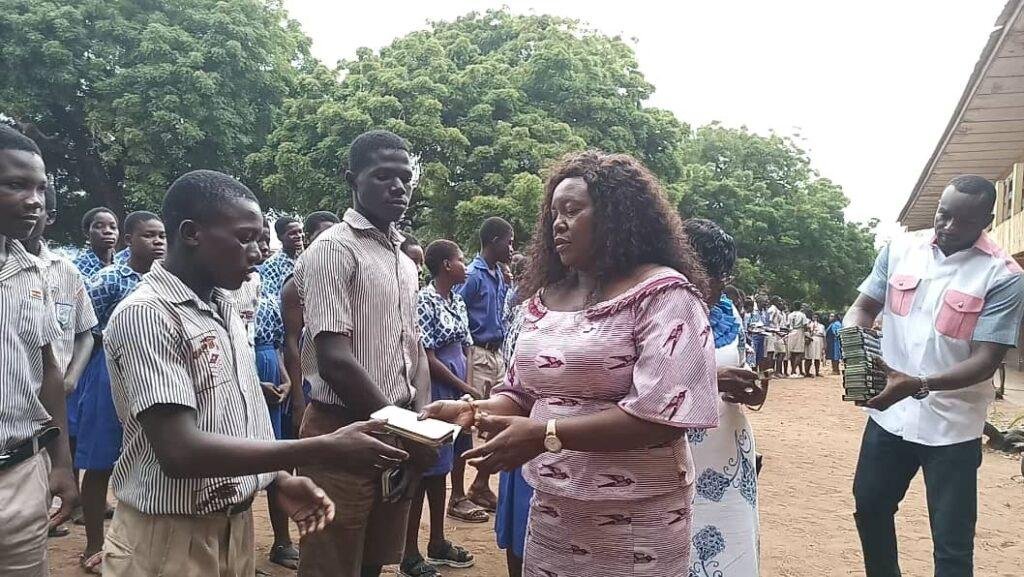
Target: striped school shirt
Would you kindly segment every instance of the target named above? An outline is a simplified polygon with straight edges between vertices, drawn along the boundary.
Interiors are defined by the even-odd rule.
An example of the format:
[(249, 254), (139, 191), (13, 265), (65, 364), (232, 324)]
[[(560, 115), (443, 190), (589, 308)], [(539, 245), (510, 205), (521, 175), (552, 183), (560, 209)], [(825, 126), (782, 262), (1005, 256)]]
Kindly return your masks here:
[(300, 255), (294, 276), (297, 289), (304, 307), (305, 335), (301, 352), (302, 375), (311, 383), (310, 398), (321, 403), (344, 406), (344, 400), (321, 378), (316, 356), (315, 338), (321, 331), (351, 336), (354, 357), (370, 376), (388, 401), (399, 406), (409, 406), (414, 397), (414, 376), (418, 368), (421, 347), (416, 312), (418, 281), (416, 265), (399, 248), (404, 238), (393, 226), (386, 234), (379, 230), (357, 211), (350, 209), (345, 213), (342, 223), (325, 231)]
[(96, 326), (98, 321), (80, 273), (70, 260), (52, 251), (43, 242), (38, 257), (41, 269), (49, 285), (51, 299), (54, 305), (57, 320), (62, 330), (62, 336), (51, 344), (55, 358), (63, 374), (67, 371), (73, 354), (75, 336)]
[(0, 271), (0, 373), (0, 453), (31, 436), (51, 419), (39, 398), (43, 374), (42, 347), (59, 339), (62, 332), (55, 315), (49, 289), (37, 259), (28, 253), (18, 241), (6, 239), (8, 257)]
[(146, 514), (199, 515), (220, 511), (233, 504), (246, 502), (273, 480), (275, 473), (218, 478), (172, 479), (165, 475), (137, 417), (153, 405), (179, 405), (193, 409), (197, 415), (197, 427), (203, 432), (243, 438), (273, 440), (273, 433), (257, 376), (254, 351), (247, 343), (246, 331), (230, 291), (214, 289), (211, 306), (157, 262), (135, 290), (116, 309), (103, 335), (116, 410), (124, 426), (123, 451), (113, 470), (112, 483), (117, 499)]

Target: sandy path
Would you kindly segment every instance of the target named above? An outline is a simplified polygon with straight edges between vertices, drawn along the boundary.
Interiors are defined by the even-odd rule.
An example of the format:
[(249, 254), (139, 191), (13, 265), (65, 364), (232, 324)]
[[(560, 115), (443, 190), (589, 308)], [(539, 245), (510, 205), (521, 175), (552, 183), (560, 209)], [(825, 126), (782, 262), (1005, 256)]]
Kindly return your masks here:
[[(766, 577), (828, 577), (863, 575), (861, 556), (853, 519), (852, 479), (865, 418), (857, 408), (838, 400), (838, 378), (828, 377), (811, 380), (776, 380), (764, 411), (751, 415), (760, 452), (766, 456), (761, 479), (762, 575)], [(976, 574), (982, 577), (1018, 577), (1024, 574), (1024, 486), (1019, 478), (1019, 460), (987, 451), (980, 472), (980, 513), (976, 549)], [(898, 519), (904, 575), (916, 577), (932, 575), (930, 539), (921, 477), (914, 482)], [(445, 575), (484, 577), (506, 576), (503, 553), (494, 547), (491, 526), (448, 522), (448, 537), (475, 552), (478, 562), (475, 568), (461, 570), (445, 569)], [(69, 577), (80, 575), (75, 559), (84, 542), (83, 528), (75, 526), (71, 537), (52, 541), (54, 576)], [(271, 538), (264, 499), (256, 505), (258, 566), (276, 576), (288, 576), (294, 573), (271, 565), (265, 561)], [(1024, 409), (1004, 402), (994, 406), (995, 419), (1003, 419)]]

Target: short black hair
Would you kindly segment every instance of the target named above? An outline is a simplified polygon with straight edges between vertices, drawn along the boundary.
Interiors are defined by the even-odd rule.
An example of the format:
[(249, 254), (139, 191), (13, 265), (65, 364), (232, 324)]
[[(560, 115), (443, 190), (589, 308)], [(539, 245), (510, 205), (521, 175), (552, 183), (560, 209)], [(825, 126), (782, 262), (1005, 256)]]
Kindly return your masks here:
[(88, 232), (96, 217), (100, 214), (110, 214), (116, 222), (118, 221), (117, 217), (113, 210), (103, 206), (99, 206), (89, 210), (82, 217), (81, 225), (83, 232)]
[(328, 211), (317, 211), (308, 215), (305, 219), (303, 225), (304, 233), (306, 237), (312, 236), (313, 231), (323, 223), (328, 222), (335, 224), (340, 223), (340, 220), (336, 214)]
[(949, 181), (948, 186), (952, 186), (959, 192), (971, 195), (980, 195), (984, 197), (990, 209), (994, 207), (996, 196), (996, 190), (994, 184), (987, 179), (978, 175), (968, 174), (955, 177)]
[(481, 247), (485, 247), (489, 245), (497, 239), (500, 239), (513, 234), (514, 230), (511, 224), (501, 217), (490, 217), (484, 221), (480, 229), (480, 237)]
[(424, 260), (427, 268), (432, 277), (437, 277), (440, 272), (443, 262), (454, 258), (458, 255), (460, 248), (456, 243), (445, 239), (440, 239), (432, 242), (426, 247)]
[(282, 216), (275, 221), (274, 228), (276, 234), (279, 239), (285, 234), (289, 226), (294, 223), (299, 223), (298, 219), (288, 216)]
[(683, 226), (692, 247), (697, 254), (709, 277), (715, 279), (722, 280), (731, 274), (735, 265), (737, 253), (734, 239), (715, 222), (705, 219), (694, 218), (684, 222)]
[(383, 130), (371, 130), (361, 134), (354, 139), (349, 148), (349, 170), (354, 174), (358, 174), (372, 163), (372, 154), (378, 151), (385, 150), (401, 150), (409, 152), (409, 146), (407, 141), (401, 137), (389, 131)]
[(52, 180), (48, 181), (44, 196), (44, 200), (46, 207), (46, 212), (51, 215), (57, 213), (57, 207), (56, 192)]
[(30, 138), (26, 136), (8, 124), (0, 123), (0, 150), (18, 150), (27, 152), (42, 156), (41, 151), (37, 144)]
[(148, 211), (135, 211), (126, 216), (123, 225), (123, 232), (126, 234), (130, 234), (134, 233), (136, 227), (143, 223), (155, 220), (160, 220), (160, 217), (155, 213)]
[(247, 200), (258, 204), (258, 200), (249, 188), (234, 178), (226, 174), (210, 170), (195, 170), (183, 174), (171, 184), (165, 196), (162, 209), (162, 219), (166, 228), (168, 240), (172, 242), (176, 239), (181, 223), (186, 220), (201, 221), (211, 213), (211, 208), (217, 209), (234, 200)]
[(800, 301), (794, 301), (793, 304), (792, 309), (793, 311), (797, 311), (802, 310), (804, 304)]
[(414, 236), (410, 233), (403, 233), (404, 239), (400, 246), (400, 250), (404, 252), (409, 248), (415, 246), (421, 246), (420, 241)]

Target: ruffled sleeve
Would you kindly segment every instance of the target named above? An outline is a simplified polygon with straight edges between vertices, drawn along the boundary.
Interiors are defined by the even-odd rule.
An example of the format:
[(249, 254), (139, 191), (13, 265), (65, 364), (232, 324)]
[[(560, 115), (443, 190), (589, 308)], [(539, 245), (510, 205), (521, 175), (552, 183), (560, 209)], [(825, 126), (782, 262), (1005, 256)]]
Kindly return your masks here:
[(619, 403), (621, 409), (638, 418), (675, 427), (710, 428), (718, 426), (716, 365), (714, 359), (714, 339), (711, 333), (707, 311), (697, 291), (681, 277), (661, 278), (645, 287), (633, 303), (636, 322), (634, 332), (638, 357), (634, 366), (632, 389)]

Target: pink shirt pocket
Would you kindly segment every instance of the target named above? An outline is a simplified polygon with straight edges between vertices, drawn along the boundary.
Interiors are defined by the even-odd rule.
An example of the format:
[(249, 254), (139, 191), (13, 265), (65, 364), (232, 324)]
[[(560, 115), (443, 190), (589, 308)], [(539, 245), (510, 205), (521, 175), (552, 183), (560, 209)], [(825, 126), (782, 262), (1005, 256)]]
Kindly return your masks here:
[(898, 316), (907, 316), (911, 310), (916, 292), (920, 282), (920, 278), (912, 275), (893, 275), (890, 279), (887, 293), (888, 305), (892, 313)]
[(935, 323), (936, 330), (942, 335), (959, 340), (971, 340), (979, 318), (984, 306), (984, 298), (955, 290), (949, 288), (943, 296)]

